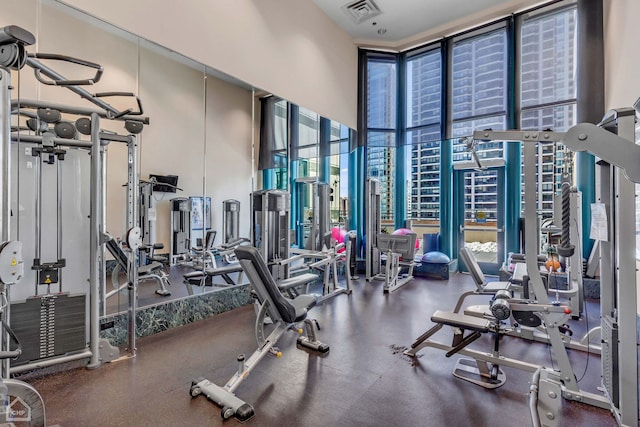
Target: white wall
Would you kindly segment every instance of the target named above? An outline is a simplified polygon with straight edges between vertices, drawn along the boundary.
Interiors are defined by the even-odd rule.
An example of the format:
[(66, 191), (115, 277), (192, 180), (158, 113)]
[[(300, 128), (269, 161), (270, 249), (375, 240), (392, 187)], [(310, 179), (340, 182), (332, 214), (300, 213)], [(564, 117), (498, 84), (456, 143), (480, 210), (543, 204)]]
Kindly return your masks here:
[(127, 0), (96, 1), (92, 0), (65, 0), (64, 2), (132, 33), (157, 43), (239, 79), (257, 88), (263, 89), (355, 129), (357, 110), (357, 49), (350, 37), (323, 13), (313, 2), (306, 0), (239, 0), (213, 1), (191, 0), (138, 0), (134, 2)]
[(605, 48), (605, 109), (631, 106), (640, 96), (640, 77), (638, 71), (640, 67), (640, 54), (638, 48), (637, 28), (640, 18), (640, 2), (636, 0), (604, 0), (605, 14), (604, 30)]
[[(179, 175), (178, 186), (185, 191), (175, 193), (154, 193), (157, 214), (156, 229), (156, 240), (164, 243), (168, 252), (170, 237), (170, 198), (204, 195), (203, 178), (206, 165), (215, 168), (218, 164), (205, 165), (204, 159), (205, 129), (207, 125), (205, 121), (205, 104), (210, 101), (205, 99), (204, 69), (199, 70), (188, 67), (146, 47), (141, 43), (139, 77), (140, 85), (139, 94), (144, 103), (145, 115), (150, 116), (151, 124), (142, 134), (141, 143), (141, 179), (147, 179), (150, 174), (167, 175)], [(208, 196), (215, 192), (215, 188), (210, 188)], [(226, 161), (225, 156), (221, 156), (220, 161)]]
[[(212, 228), (218, 231), (217, 243), (221, 243), (224, 230), (222, 226), (222, 202), (230, 198), (241, 202), (240, 236), (250, 238), (250, 194), (252, 186), (252, 178), (255, 173), (251, 167), (252, 147), (246, 141), (251, 141), (252, 119), (251, 96), (247, 96), (246, 90), (225, 83), (217, 79), (207, 78), (206, 153), (204, 160), (208, 166), (206, 170), (206, 194), (212, 195)], [(257, 101), (254, 108), (259, 109)]]

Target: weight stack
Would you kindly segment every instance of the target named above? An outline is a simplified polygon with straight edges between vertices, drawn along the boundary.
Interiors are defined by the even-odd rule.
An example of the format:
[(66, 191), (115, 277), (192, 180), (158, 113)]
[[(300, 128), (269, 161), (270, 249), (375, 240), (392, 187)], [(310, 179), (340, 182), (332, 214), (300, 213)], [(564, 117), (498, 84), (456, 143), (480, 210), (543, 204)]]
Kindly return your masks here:
[(64, 293), (62, 294), (53, 294), (31, 297), (23, 302), (15, 302), (11, 304), (11, 312), (10, 324), (22, 346), (22, 353), (20, 357), (12, 362), (12, 367), (36, 361), (79, 351), (86, 349), (86, 294), (71, 295)]

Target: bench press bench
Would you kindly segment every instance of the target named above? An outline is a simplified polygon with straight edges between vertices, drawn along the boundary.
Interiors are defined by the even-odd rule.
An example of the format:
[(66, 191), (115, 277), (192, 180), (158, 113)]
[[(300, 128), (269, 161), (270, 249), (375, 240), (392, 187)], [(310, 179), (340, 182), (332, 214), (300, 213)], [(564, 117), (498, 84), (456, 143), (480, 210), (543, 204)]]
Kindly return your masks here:
[[(201, 287), (208, 286), (216, 286), (213, 282), (213, 278), (220, 275), (228, 286), (239, 284), (243, 281), (243, 267), (238, 263), (215, 268), (211, 268), (189, 272), (183, 275), (183, 282), (186, 286), (189, 295), (193, 295), (193, 286), (197, 286)], [(290, 292), (295, 288), (312, 282), (318, 279), (318, 276), (312, 273), (303, 273), (277, 282), (278, 288), (282, 291)], [(238, 273), (238, 277), (237, 282), (233, 280), (229, 274)]]
[[(236, 396), (234, 392), (263, 358), (269, 353), (278, 355), (280, 352), (276, 345), (280, 337), (289, 330), (297, 331), (299, 322), (304, 322), (307, 336), (298, 336), (297, 345), (325, 354), (330, 350), (328, 345), (317, 340), (314, 322), (307, 317), (309, 310), (317, 304), (317, 297), (313, 295), (301, 295), (291, 299), (287, 298), (282, 294), (262, 257), (256, 247), (243, 246), (236, 248), (235, 253), (260, 303), (255, 329), (257, 348), (248, 359), (242, 354), (237, 358), (238, 370), (227, 382), (224, 386), (220, 386), (202, 377), (195, 379), (192, 383), (190, 390), (192, 398), (202, 394), (222, 408), (221, 415), (224, 420), (233, 416), (240, 421), (246, 421), (255, 415), (254, 407)], [(273, 324), (269, 327), (270, 333), (266, 336), (264, 318), (269, 316)]]
[[(209, 268), (202, 270), (198, 270), (186, 273), (183, 276), (183, 282), (187, 287), (188, 294), (193, 296), (193, 285), (201, 287), (208, 286), (214, 286), (213, 282), (213, 278), (217, 276), (221, 276), (227, 285), (234, 285), (238, 284), (242, 281), (243, 275), (242, 267), (238, 264), (232, 264), (214, 268)], [(239, 272), (237, 282), (232, 279), (230, 274)]]

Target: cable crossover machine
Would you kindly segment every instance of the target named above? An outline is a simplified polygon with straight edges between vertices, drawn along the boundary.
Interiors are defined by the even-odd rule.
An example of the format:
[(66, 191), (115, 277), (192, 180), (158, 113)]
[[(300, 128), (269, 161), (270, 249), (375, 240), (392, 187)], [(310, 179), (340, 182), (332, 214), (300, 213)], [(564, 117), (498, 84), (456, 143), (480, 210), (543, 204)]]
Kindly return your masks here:
[[(106, 159), (108, 146), (113, 143), (127, 146), (126, 222), (125, 251), (127, 261), (128, 301), (128, 330), (127, 357), (135, 356), (135, 317), (138, 276), (138, 253), (141, 243), (138, 212), (139, 184), (136, 136), (150, 120), (143, 115), (141, 102), (135, 94), (124, 92), (89, 93), (84, 87), (98, 82), (103, 74), (102, 65), (58, 54), (28, 53), (26, 48), (35, 42), (35, 36), (16, 25), (0, 28), (0, 115), (2, 119), (2, 131), (0, 135), (0, 183), (3, 189), (0, 208), (0, 323), (3, 331), (0, 337), (1, 380), (0, 401), (6, 402), (7, 395), (20, 397), (31, 409), (31, 425), (45, 425), (43, 404), (36, 391), (27, 385), (10, 379), (10, 374), (77, 360), (86, 360), (90, 369), (120, 357), (120, 349), (101, 336), (101, 306), (105, 299), (106, 259), (105, 244), (110, 240), (106, 228)], [(26, 65), (32, 69), (39, 84), (66, 88), (99, 108), (76, 107), (37, 100), (11, 99), (11, 70), (19, 73)], [(76, 80), (68, 79), (44, 63), (54, 61), (72, 64), (95, 71), (92, 77)], [(102, 131), (100, 125), (101, 120), (122, 121), (127, 134)], [(135, 99), (135, 107), (120, 111), (106, 101), (111, 97)], [(33, 282), (33, 287), (13, 285), (21, 281)], [(72, 198), (63, 203), (64, 197)]]

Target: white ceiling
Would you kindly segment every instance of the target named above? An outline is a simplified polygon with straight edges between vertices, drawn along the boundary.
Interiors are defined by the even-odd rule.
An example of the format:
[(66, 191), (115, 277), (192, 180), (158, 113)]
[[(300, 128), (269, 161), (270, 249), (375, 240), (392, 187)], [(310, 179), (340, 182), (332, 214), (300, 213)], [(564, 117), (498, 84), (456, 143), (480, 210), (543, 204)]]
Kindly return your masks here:
[[(461, 25), (471, 20), (480, 21), (494, 19), (502, 15), (514, 12), (541, 2), (532, 0), (372, 0), (382, 13), (358, 24), (342, 7), (352, 3), (356, 0), (313, 0), (329, 17), (354, 38), (354, 42), (359, 45), (375, 45), (401, 49), (415, 41), (429, 37), (441, 37), (443, 31), (459, 31)], [(469, 24), (478, 25), (478, 21)]]

